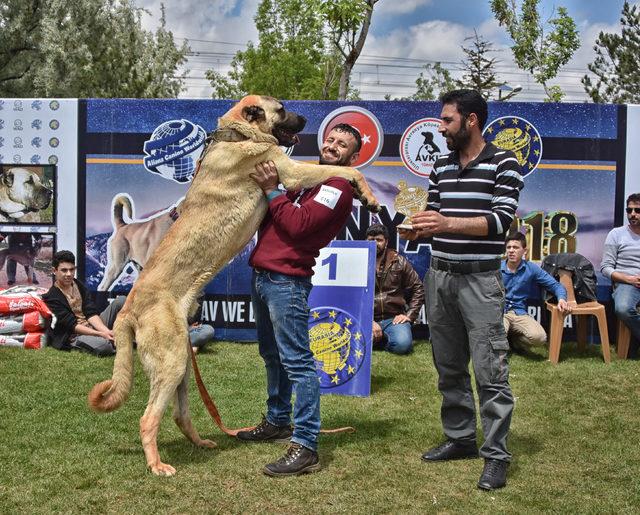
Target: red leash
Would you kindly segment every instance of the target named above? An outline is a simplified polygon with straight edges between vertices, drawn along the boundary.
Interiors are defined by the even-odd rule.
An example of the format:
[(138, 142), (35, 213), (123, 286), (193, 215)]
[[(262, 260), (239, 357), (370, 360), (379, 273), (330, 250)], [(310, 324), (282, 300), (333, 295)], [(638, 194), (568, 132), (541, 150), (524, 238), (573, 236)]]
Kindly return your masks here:
[[(210, 396), (202, 380), (197, 363), (195, 353), (191, 345), (189, 344), (192, 365), (196, 382), (200, 396), (207, 410), (219, 428), (226, 434), (230, 436), (236, 437), (239, 431), (252, 430), (255, 426), (236, 429), (230, 429), (225, 426), (222, 420), (218, 410), (213, 400)], [(355, 428), (350, 426), (340, 428), (324, 430), (319, 431), (325, 434), (330, 434), (346, 432), (351, 433), (355, 432)]]

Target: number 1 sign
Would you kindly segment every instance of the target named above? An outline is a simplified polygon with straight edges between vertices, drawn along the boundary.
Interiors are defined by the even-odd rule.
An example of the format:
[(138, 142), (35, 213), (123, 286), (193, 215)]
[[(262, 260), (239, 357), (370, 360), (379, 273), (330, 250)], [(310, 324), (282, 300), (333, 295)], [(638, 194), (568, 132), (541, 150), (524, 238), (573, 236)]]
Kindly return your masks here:
[(372, 336), (375, 259), (375, 243), (366, 241), (335, 241), (321, 251), (314, 268), (313, 287), (309, 300), (310, 311), (309, 322), (310, 345), (313, 352), (322, 392), (358, 396), (368, 396), (370, 391)]

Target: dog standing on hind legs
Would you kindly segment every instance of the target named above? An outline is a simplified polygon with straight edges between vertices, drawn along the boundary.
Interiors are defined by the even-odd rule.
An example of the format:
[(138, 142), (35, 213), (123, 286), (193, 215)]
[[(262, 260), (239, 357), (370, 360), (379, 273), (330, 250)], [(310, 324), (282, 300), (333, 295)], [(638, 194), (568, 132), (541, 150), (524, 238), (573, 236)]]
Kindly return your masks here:
[(296, 162), (287, 157), (278, 145), (291, 146), (307, 121), (302, 116), (286, 111), (280, 102), (270, 97), (253, 95), (244, 98), (222, 117), (201, 160), (201, 165), (181, 206), (181, 214), (162, 240), (132, 289), (114, 327), (117, 351), (112, 378), (94, 386), (87, 397), (92, 410), (103, 412), (116, 410), (128, 397), (133, 382), (133, 339), (137, 342), (138, 355), (150, 382), (150, 394), (146, 410), (140, 421), (140, 434), (148, 467), (156, 475), (174, 475), (175, 468), (162, 462), (158, 453), (157, 438), (161, 419), (171, 399), (175, 400), (174, 419), (183, 433), (196, 445), (212, 448), (215, 444), (200, 437), (191, 422), (188, 407), (188, 354), (187, 317), (201, 290), (222, 267), (243, 248), (256, 232), (267, 210), (267, 202), (261, 189), (251, 177), (257, 163), (271, 161), (277, 166), (280, 180), (287, 189), (310, 188), (332, 177), (343, 177), (353, 184), (361, 201), (375, 212), (380, 207), (361, 173), (353, 168)]

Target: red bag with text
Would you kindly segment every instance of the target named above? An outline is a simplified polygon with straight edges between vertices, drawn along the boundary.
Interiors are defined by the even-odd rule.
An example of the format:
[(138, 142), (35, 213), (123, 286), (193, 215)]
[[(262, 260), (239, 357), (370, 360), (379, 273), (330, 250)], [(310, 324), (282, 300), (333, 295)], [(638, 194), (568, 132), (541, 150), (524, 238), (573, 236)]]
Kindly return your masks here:
[(0, 346), (18, 347), (28, 349), (40, 349), (46, 346), (46, 335), (41, 332), (32, 332), (34, 333), (6, 335), (0, 335)]
[(44, 331), (47, 325), (46, 319), (37, 311), (32, 311), (19, 315), (10, 315), (0, 316), (0, 334), (13, 334), (39, 332)]
[(21, 314), (33, 311), (38, 311), (45, 319), (51, 319), (52, 314), (42, 299), (38, 295), (27, 293), (9, 293), (11, 290), (5, 290), (0, 296), (0, 315), (10, 315)]

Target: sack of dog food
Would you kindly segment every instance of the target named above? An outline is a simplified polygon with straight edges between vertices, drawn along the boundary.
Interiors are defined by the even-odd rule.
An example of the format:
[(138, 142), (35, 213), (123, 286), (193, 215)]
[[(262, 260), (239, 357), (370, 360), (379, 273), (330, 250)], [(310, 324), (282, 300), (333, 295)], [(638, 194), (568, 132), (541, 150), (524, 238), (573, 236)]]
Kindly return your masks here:
[(47, 323), (45, 318), (37, 311), (31, 311), (20, 315), (10, 315), (0, 316), (0, 334), (14, 334), (25, 333), (42, 332), (46, 327)]
[(0, 346), (20, 347), (27, 349), (40, 349), (46, 346), (46, 337), (45, 333), (39, 332), (34, 332), (32, 333), (5, 335), (0, 335)]
[(10, 289), (3, 292), (0, 296), (0, 315), (10, 315), (21, 314), (33, 311), (37, 311), (45, 318), (50, 319), (52, 315), (45, 303), (40, 297), (35, 294), (29, 293), (12, 293)]

